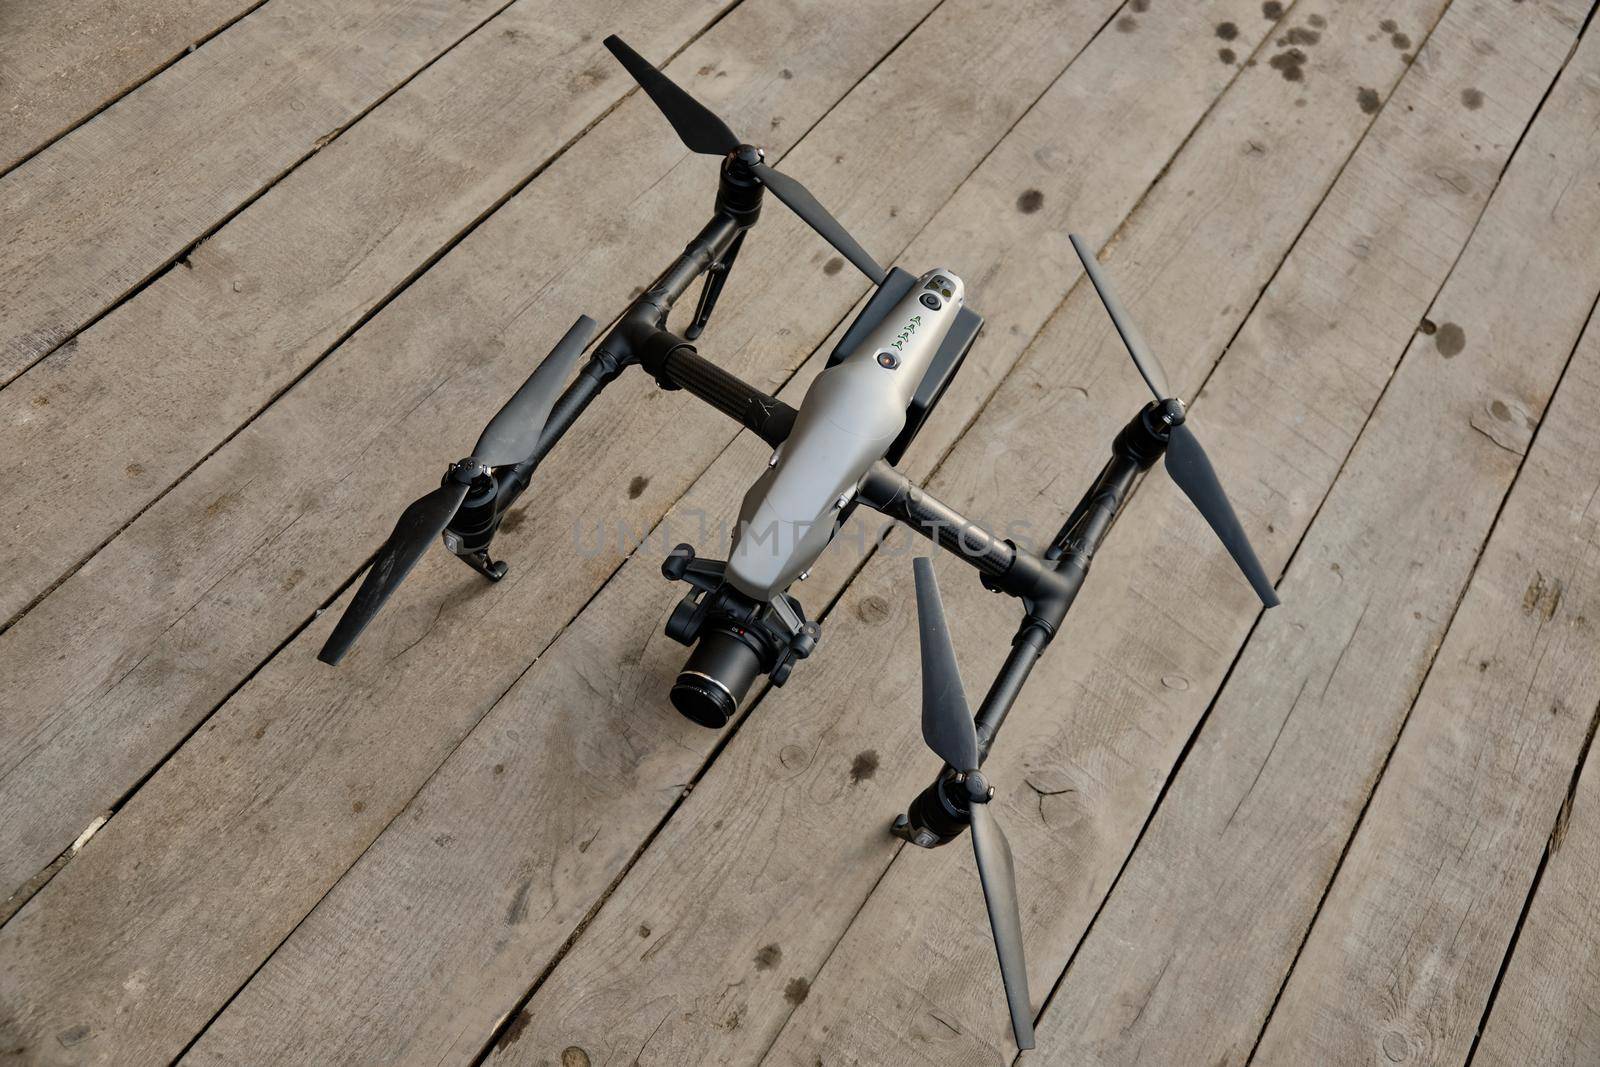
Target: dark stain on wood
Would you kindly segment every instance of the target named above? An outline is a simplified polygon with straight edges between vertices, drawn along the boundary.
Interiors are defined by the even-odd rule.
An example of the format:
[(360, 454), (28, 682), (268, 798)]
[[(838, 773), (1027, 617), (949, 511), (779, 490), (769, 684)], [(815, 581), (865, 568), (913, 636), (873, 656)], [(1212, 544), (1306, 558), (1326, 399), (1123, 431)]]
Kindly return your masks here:
[(782, 950), (777, 944), (773, 943), (760, 948), (754, 957), (754, 962), (758, 971), (770, 970), (782, 960)]
[(1467, 88), (1462, 91), (1461, 100), (1464, 106), (1470, 110), (1477, 110), (1481, 108), (1485, 99), (1483, 92), (1476, 88)]
[(1298, 82), (1304, 79), (1303, 66), (1307, 57), (1304, 51), (1297, 47), (1292, 47), (1269, 59), (1269, 66), (1281, 73), (1285, 80), (1292, 82)]
[(1381, 102), (1379, 95), (1375, 89), (1364, 87), (1360, 87), (1356, 97), (1358, 105), (1364, 114), (1375, 114), (1379, 109)]
[(852, 784), (856, 784), (874, 777), (880, 765), (880, 758), (876, 750), (868, 749), (857, 754), (852, 761), (850, 772)]
[(629, 499), (637, 499), (649, 485), (649, 478), (642, 475), (638, 475), (633, 478), (629, 485), (627, 493)]
[(1237, 38), (1238, 34), (1238, 29), (1236, 24), (1231, 21), (1225, 21), (1218, 24), (1215, 29), (1215, 35), (1219, 38), (1225, 41), (1231, 41)]
[(784, 991), (784, 997), (790, 1004), (798, 1006), (804, 1002), (809, 994), (810, 983), (805, 977), (797, 977), (790, 980), (786, 985)]
[(1043, 193), (1037, 189), (1028, 189), (1018, 196), (1016, 203), (1017, 210), (1024, 214), (1031, 214), (1036, 212), (1041, 208), (1044, 198)]
[(532, 878), (525, 880), (519, 885), (507, 910), (506, 919), (507, 925), (514, 926), (522, 922), (528, 916), (528, 897), (532, 884)]
[(1464, 350), (1466, 343), (1466, 336), (1462, 327), (1454, 323), (1447, 322), (1439, 325), (1434, 337), (1436, 348), (1443, 357), (1447, 359), (1452, 358)]

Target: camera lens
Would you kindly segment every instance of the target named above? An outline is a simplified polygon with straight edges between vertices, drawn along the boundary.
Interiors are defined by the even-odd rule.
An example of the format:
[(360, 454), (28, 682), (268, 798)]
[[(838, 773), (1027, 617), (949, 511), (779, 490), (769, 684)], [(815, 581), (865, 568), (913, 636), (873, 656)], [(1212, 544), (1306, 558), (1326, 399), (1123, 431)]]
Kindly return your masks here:
[(930, 292), (924, 292), (920, 298), (920, 302), (926, 307), (933, 310), (938, 310), (941, 305), (939, 297)]
[(760, 659), (753, 648), (734, 634), (724, 629), (708, 629), (691, 654), (670, 692), (671, 701), (678, 711), (696, 723), (711, 728), (720, 728), (729, 721), (760, 671)]

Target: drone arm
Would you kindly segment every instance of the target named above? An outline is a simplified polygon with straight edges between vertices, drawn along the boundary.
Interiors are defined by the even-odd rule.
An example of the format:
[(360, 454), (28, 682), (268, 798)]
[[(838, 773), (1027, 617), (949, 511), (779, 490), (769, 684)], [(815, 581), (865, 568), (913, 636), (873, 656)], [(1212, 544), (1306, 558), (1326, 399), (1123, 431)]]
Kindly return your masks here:
[(526, 459), (515, 465), (510, 476), (503, 481), (497, 508), (502, 514), (528, 485), (535, 469), (582, 413), (607, 385), (619, 375), (623, 366), (602, 343), (555, 402), (534, 452)]
[(1036, 629), (1045, 644), (1056, 634), (1082, 583), (1093, 556), (1126, 499), (1136, 477), (1160, 457), (1166, 442), (1151, 432), (1141, 410), (1113, 440), (1112, 455), (1041, 556), (995, 535), (943, 502), (884, 461), (873, 464), (859, 487), (858, 499), (939, 544), (979, 570), (985, 587), (1022, 599), (1028, 610), (1015, 640)]
[(692, 345), (661, 330), (654, 346), (658, 351), (646, 353), (644, 364), (665, 388), (685, 390), (743, 425), (774, 447), (787, 440), (797, 412), (787, 404), (755, 388), (716, 364), (699, 355)]
[[(1094, 554), (1112, 526), (1138, 475), (1160, 457), (1165, 442), (1150, 432), (1142, 411), (1115, 437), (1111, 456), (1041, 556), (998, 538), (915, 485), (887, 464), (876, 464), (863, 484), (859, 499), (927, 536), (977, 568), (986, 587), (1023, 599), (1026, 611), (1006, 658), (974, 716), (981, 760), (987, 756), (1003, 723), (1038, 659), (1060, 628), (1086, 576)], [(896, 825), (896, 834), (924, 847), (934, 847), (959, 837), (969, 823), (964, 800), (952, 784), (952, 771), (947, 766), (935, 781), (914, 800)]]
[(1020, 598), (1047, 594), (1055, 584), (1051, 566), (1009, 540), (1002, 539), (938, 499), (890, 465), (880, 460), (869, 469), (858, 489), (858, 501), (909, 526), (913, 530), (944, 547), (979, 570), (987, 586)]
[(599, 393), (631, 365), (643, 362), (652, 350), (662, 348), (661, 339), (681, 343), (662, 328), (677, 299), (699, 278), (721, 260), (755, 220), (755, 215), (719, 210), (666, 270), (634, 300), (552, 407), (536, 449), (504, 478), (495, 507), (501, 515), (527, 487), (536, 468)]

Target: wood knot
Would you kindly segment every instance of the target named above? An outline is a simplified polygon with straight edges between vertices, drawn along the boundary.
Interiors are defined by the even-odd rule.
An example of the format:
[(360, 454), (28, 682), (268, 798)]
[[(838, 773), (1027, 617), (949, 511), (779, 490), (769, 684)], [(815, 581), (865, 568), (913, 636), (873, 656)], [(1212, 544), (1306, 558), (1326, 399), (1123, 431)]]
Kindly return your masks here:
[(872, 594), (860, 601), (856, 608), (856, 614), (860, 620), (870, 625), (877, 625), (887, 620), (892, 613), (891, 605), (882, 595)]

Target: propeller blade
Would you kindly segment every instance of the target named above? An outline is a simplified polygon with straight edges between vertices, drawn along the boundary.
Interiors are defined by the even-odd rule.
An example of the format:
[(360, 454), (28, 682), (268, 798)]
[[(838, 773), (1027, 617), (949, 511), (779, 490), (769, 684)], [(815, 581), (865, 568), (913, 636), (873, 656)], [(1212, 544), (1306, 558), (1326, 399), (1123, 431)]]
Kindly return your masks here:
[(740, 146), (740, 140), (719, 117), (668, 78), (616, 36), (611, 34), (602, 42), (622, 64), (669, 121), (683, 142), (691, 151), (711, 155), (726, 155)]
[(923, 694), (922, 729), (925, 742), (931, 750), (953, 768), (964, 773), (977, 770), (979, 765), (978, 746), (975, 727), (962, 685), (942, 603), (930, 557), (918, 557), (913, 561), (919, 619)]
[(799, 181), (763, 163), (756, 163), (753, 168), (765, 186), (864, 274), (876, 284), (881, 284), (886, 276), (885, 271)]
[(1164, 462), (1169, 475), (1200, 512), (1233, 558), (1267, 609), (1277, 606), (1280, 602), (1273, 585), (1256, 556), (1201, 444), (1185, 423), (1171, 430)]
[(473, 457), (485, 465), (493, 467), (521, 462), (532, 454), (537, 446), (548, 417), (573, 365), (591, 340), (597, 328), (597, 322), (583, 314), (558, 342), (525, 382), (487, 425), (473, 450)]
[(1069, 239), (1082, 262), (1088, 276), (1139, 372), (1158, 400), (1165, 400), (1172, 396), (1164, 368), (1135, 326), (1120, 302), (1087, 243), (1078, 235), (1070, 234)]
[(986, 803), (972, 803), (970, 812), (973, 847), (995, 942), (1003, 982), (1018, 1049), (1031, 1049), (1035, 1045), (1020, 915), (1011, 850), (1002, 829)]
[(452, 480), (409, 505), (401, 515), (393, 531), (374, 560), (359, 590), (318, 655), (318, 659), (332, 666), (339, 662), (400, 583), (413, 568), (431, 542), (443, 532), (467, 494), (469, 485)]

